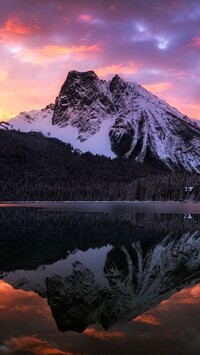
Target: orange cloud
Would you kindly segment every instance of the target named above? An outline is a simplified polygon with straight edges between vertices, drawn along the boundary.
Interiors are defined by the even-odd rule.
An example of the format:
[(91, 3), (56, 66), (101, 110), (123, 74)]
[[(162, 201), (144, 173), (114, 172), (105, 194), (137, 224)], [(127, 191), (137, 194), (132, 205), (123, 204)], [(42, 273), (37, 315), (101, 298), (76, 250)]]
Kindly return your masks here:
[(169, 103), (170, 105), (175, 107), (182, 113), (186, 115), (191, 118), (198, 119), (200, 120), (200, 104), (194, 103), (189, 103), (184, 100), (182, 100), (182, 98), (174, 96), (168, 95), (165, 96), (165, 101)]
[(125, 339), (126, 337), (126, 335), (124, 333), (120, 332), (112, 332), (100, 331), (94, 328), (89, 328), (84, 331), (84, 333), (85, 335), (96, 338), (102, 340), (114, 340), (112, 339), (118, 340)]
[(180, 292), (175, 294), (171, 299), (170, 301), (174, 304), (199, 304), (200, 290), (200, 285), (197, 285), (192, 288), (186, 289), (181, 290)]
[(94, 69), (98, 76), (105, 77), (109, 75), (119, 74), (126, 75), (130, 75), (136, 73), (141, 66), (138, 65), (133, 62), (128, 62), (127, 65), (115, 64), (109, 66), (97, 68)]
[(199, 119), (200, 121), (200, 104), (186, 104), (184, 107), (184, 113), (185, 113), (190, 117), (197, 119)]
[(0, 42), (7, 46), (7, 45), (11, 44), (18, 47), (18, 43), (16, 43), (16, 39), (21, 40), (25, 37), (29, 35), (31, 35), (38, 31), (40, 28), (39, 23), (38, 25), (37, 20), (33, 19), (32, 18), (30, 23), (24, 23), (15, 15), (9, 18), (8, 18), (6, 22), (3, 27), (0, 27)]
[(200, 285), (199, 284), (195, 286), (191, 289), (190, 288), (191, 294), (192, 296), (196, 298), (198, 297), (199, 299), (200, 295)]
[[(44, 324), (52, 324), (53, 320), (48, 307), (46, 300), (41, 298), (33, 292), (29, 292), (20, 290), (15, 290), (8, 284), (1, 280), (0, 281), (0, 323), (2, 324), (6, 323), (12, 325), (14, 319), (18, 319), (19, 325), (26, 319), (30, 319), (34, 322), (44, 322)], [(72, 353), (65, 348), (66, 350), (58, 349), (56, 345), (49, 340), (37, 338), (35, 335), (30, 335), (28, 334), (23, 336), (17, 337), (8, 338), (3, 341), (3, 345), (0, 350), (10, 353), (29, 353), (37, 355), (72, 355)]]
[(0, 28), (0, 37), (3, 41), (7, 42), (7, 41), (11, 40), (12, 36), (15, 40), (17, 35), (21, 37), (32, 33), (40, 28), (38, 24), (35, 23), (35, 21), (32, 23), (26, 24), (28, 23), (24, 23), (15, 15), (11, 16), (13, 17), (8, 18), (3, 27)]
[(49, 308), (46, 302), (46, 300), (38, 298), (38, 296), (33, 292), (28, 292), (21, 290), (17, 290), (12, 287), (3, 281), (0, 280), (0, 305), (1, 309), (6, 311), (1, 313), (1, 321), (3, 318), (7, 319), (11, 319), (18, 316), (19, 318), (19, 312), (23, 318), (23, 313), (30, 312), (42, 313), (48, 317), (49, 315)]
[(133, 320), (133, 321), (137, 322), (144, 323), (152, 325), (157, 326), (161, 325), (161, 321), (159, 319), (152, 315), (147, 313), (142, 314), (144, 315), (140, 315)]
[(179, 305), (185, 304), (192, 305), (199, 304), (200, 290), (200, 285), (197, 285), (192, 288), (186, 289), (184, 289), (179, 292), (178, 292), (168, 299), (163, 301), (156, 307), (157, 311), (164, 311), (166, 312), (171, 311), (173, 306), (181, 304)]
[(84, 45), (76, 46), (70, 46), (68, 47), (56, 45), (48, 45), (42, 48), (38, 49), (33, 49), (25, 47), (20, 46), (16, 52), (11, 45), (9, 49), (12, 54), (14, 59), (16, 59), (23, 63), (28, 63), (40, 65), (45, 65), (49, 63), (52, 63), (59, 60), (70, 59), (73, 54), (73, 59), (81, 60), (86, 58), (86, 57), (90, 56), (94, 53), (98, 53), (101, 49), (99, 45), (94, 44), (89, 46)]
[(0, 295), (2, 295), (2, 292), (9, 292), (14, 289), (8, 284), (2, 281), (0, 281)]
[(84, 45), (67, 47), (56, 45), (48, 45), (41, 49), (40, 52), (44, 55), (50, 57), (58, 57), (67, 54), (77, 53), (90, 52), (98, 52), (100, 51), (100, 47), (97, 45), (92, 45), (88, 46)]
[(170, 82), (159, 82), (161, 83), (151, 84), (145, 84), (143, 85), (145, 88), (153, 93), (157, 94), (160, 93), (167, 91), (171, 89), (172, 85)]
[(13, 338), (12, 338), (6, 341), (5, 342), (6, 347), (12, 352), (20, 352), (24, 351), (29, 352), (36, 355), (48, 355), (52, 354), (57, 355), (72, 355), (72, 353), (70, 352), (63, 351), (54, 347), (46, 341), (35, 337), (36, 336), (23, 336), (25, 337)]
[(27, 34), (31, 32), (31, 28), (30, 25), (26, 25), (22, 23), (21, 23), (17, 17), (12, 17), (7, 20), (4, 27), (2, 28), (0, 28), (0, 34), (1, 32), (4, 33), (21, 34), (23, 34), (21, 35)]

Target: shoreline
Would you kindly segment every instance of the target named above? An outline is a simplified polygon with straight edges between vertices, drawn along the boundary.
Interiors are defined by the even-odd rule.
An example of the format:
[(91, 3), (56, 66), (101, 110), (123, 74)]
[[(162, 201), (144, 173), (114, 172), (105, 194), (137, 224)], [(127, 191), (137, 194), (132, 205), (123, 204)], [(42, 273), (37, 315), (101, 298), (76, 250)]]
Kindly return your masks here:
[(0, 201), (0, 209), (7, 208), (36, 208), (42, 211), (81, 212), (92, 212), (115, 213), (153, 213), (157, 214), (162, 213), (167, 214), (200, 214), (200, 201), (186, 201), (188, 200), (180, 201), (128, 201), (123, 201), (15, 201)]
[(29, 200), (31, 201), (23, 200), (20, 200), (16, 201), (0, 201), (0, 205), (5, 204), (29, 204), (56, 203), (56, 204), (63, 203), (182, 203), (200, 203), (200, 199), (199, 201), (193, 200), (183, 200), (179, 201), (171, 200), (162, 200), (164, 201), (158, 200), (111, 200), (40, 200)]

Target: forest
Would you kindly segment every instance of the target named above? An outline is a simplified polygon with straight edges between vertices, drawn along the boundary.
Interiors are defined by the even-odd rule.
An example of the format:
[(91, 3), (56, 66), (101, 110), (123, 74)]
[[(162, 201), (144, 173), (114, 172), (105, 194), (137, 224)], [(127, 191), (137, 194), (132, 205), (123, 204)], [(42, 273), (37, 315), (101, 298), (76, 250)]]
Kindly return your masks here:
[(55, 201), (78, 200), (144, 200), (163, 201), (167, 200), (182, 201), (187, 200), (200, 201), (200, 176), (196, 174), (190, 174), (183, 171), (170, 172), (160, 162), (153, 160), (143, 164), (137, 163), (131, 157), (128, 159), (117, 158), (113, 159), (98, 155), (92, 155), (90, 152), (84, 153), (74, 149), (70, 144), (66, 144), (54, 138), (48, 138), (37, 132), (24, 133), (17, 131), (8, 131), (0, 130), (0, 201)]

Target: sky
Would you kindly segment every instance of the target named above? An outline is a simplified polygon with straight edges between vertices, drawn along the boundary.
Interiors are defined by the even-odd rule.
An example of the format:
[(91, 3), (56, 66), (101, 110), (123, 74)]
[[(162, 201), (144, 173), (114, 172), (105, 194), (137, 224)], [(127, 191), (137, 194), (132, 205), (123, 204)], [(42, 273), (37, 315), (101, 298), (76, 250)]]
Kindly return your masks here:
[(100, 78), (108, 80), (118, 73), (126, 81), (135, 81), (182, 112), (190, 117), (200, 119), (200, 0), (64, 0), (0, 0), (0, 120), (6, 120), (23, 111), (42, 108), (54, 101), (69, 71), (74, 69), (80, 71), (94, 70)]

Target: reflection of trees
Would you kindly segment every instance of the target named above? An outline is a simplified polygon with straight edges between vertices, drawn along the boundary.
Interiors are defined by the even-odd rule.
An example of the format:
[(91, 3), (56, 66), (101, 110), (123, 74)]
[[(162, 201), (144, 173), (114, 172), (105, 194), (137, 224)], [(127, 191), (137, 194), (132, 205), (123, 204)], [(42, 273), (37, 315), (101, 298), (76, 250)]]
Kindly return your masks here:
[[(167, 298), (178, 290), (196, 283), (200, 278), (200, 216), (193, 216), (192, 220), (184, 219), (182, 215), (152, 215), (136, 214), (78, 213), (52, 212), (20, 208), (22, 209), (0, 209), (0, 254), (0, 269), (3, 273), (18, 269), (32, 269), (44, 264), (51, 264), (67, 256), (78, 249), (86, 251), (90, 248), (99, 248), (108, 244), (113, 245), (107, 254), (103, 268), (100, 272), (104, 281), (100, 282), (96, 273), (77, 260), (72, 264), (72, 274), (65, 277), (58, 275), (51, 276), (46, 279), (47, 292), (45, 292), (54, 317), (60, 330), (75, 330), (81, 332), (90, 324), (98, 322), (106, 329), (117, 322), (125, 321), (134, 317)], [(44, 269), (44, 279), (46, 278)]]
[[(127, 245), (126, 255), (135, 260), (136, 256), (136, 250), (127, 246), (138, 240), (142, 241), (143, 251), (148, 250), (150, 246), (163, 239), (164, 235), (169, 232), (182, 233), (189, 230), (197, 230), (200, 226), (200, 216), (193, 216), (192, 220), (184, 219), (182, 215), (157, 215), (100, 213), (74, 213), (56, 212), (27, 208), (8, 208), (4, 209), (0, 209), (0, 252), (1, 256), (0, 261), (0, 270), (8, 271), (20, 268), (26, 269), (35, 268), (43, 264), (50, 264), (60, 259), (65, 258), (68, 253), (77, 249), (84, 250), (103, 246), (109, 244), (116, 246)], [(126, 253), (118, 249), (113, 252), (116, 256), (115, 263), (117, 263), (117, 253)]]

